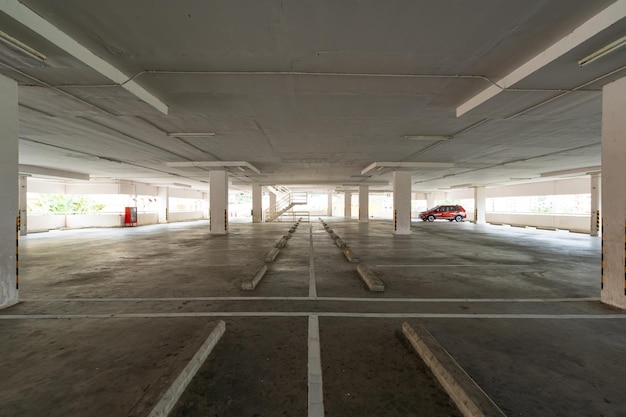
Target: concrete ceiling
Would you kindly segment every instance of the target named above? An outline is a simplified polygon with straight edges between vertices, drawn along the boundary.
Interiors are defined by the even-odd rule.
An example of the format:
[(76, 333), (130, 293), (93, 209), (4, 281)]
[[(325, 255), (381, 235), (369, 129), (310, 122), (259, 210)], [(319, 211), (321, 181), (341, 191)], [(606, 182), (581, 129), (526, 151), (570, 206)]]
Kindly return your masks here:
[[(411, 167), (414, 192), (462, 186), (500, 184), (527, 181), (553, 171), (587, 169), (600, 165), (601, 119), (601, 86), (626, 74), (626, 46), (581, 68), (577, 61), (626, 34), (625, 0), (473, 0), (391, 0), (387, 1), (213, 0), (122, 0), (94, 1), (4, 0), (0, 6), (0, 29), (46, 56), (43, 63), (0, 45), (0, 72), (19, 81), (20, 125), (20, 164), (89, 175), (93, 179), (111, 178), (160, 184), (186, 183), (198, 189), (207, 188), (209, 167), (190, 162), (246, 161), (261, 172), (230, 166), (234, 185), (259, 184), (334, 188), (369, 183), (380, 189), (390, 188), (391, 167), (361, 172), (375, 162), (432, 162), (454, 164), (450, 167)], [(172, 133), (212, 133), (216, 135), (196, 138)], [(494, 91), (485, 101), (474, 97), (488, 88)], [(429, 139), (405, 140), (407, 135), (436, 136)], [(539, 65), (525, 73), (524, 63), (540, 61)], [(566, 48), (557, 53), (551, 46), (558, 42)]]

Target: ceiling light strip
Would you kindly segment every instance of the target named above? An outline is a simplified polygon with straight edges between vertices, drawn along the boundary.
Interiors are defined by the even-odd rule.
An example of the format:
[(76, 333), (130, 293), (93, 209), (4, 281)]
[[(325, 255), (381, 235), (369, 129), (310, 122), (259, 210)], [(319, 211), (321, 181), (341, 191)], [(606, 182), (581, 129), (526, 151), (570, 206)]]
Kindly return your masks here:
[(14, 0), (2, 0), (0, 4), (0, 10), (4, 13), (63, 50), (128, 91), (163, 114), (168, 114), (168, 106), (134, 81), (127, 82), (129, 77), (111, 64), (98, 56), (55, 26), (18, 1)]
[(624, 36), (619, 39), (605, 46), (597, 51), (578, 61), (578, 65), (582, 67), (591, 63), (607, 55), (626, 45), (626, 36)]
[(626, 0), (618, 0), (576, 28), (556, 43), (541, 52), (498, 81), (495, 85), (485, 89), (459, 106), (456, 111), (457, 118), (463, 115), (496, 96), (505, 89), (510, 87), (544, 67), (583, 43), (626, 17)]
[(8, 34), (6, 32), (0, 31), (0, 40), (18, 49), (22, 52), (38, 60), (44, 61), (48, 58), (44, 54), (38, 51), (22, 42)]

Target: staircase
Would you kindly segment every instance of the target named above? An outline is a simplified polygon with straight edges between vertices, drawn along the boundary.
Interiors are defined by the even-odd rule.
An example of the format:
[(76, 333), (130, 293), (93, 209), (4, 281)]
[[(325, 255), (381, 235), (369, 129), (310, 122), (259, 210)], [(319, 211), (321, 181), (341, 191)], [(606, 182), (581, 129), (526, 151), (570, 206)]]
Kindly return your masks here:
[(277, 202), (275, 207), (271, 207), (264, 211), (264, 216), (265, 222), (271, 222), (276, 221), (279, 217), (293, 208), (294, 206), (299, 205), (307, 204), (308, 198), (308, 194), (305, 192), (292, 192), (287, 194)]

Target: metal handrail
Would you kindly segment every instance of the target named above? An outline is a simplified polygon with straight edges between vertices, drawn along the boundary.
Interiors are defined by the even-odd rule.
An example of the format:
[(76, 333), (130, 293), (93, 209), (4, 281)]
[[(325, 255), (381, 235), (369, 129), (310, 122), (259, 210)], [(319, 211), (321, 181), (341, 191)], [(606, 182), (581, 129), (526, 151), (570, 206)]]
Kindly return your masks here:
[(291, 208), (295, 205), (307, 204), (308, 200), (308, 193), (304, 192), (299, 192), (295, 193), (293, 192), (286, 195), (278, 201), (274, 207), (270, 207), (264, 211), (264, 218), (266, 222), (270, 222), (275, 220), (279, 217), (285, 212)]

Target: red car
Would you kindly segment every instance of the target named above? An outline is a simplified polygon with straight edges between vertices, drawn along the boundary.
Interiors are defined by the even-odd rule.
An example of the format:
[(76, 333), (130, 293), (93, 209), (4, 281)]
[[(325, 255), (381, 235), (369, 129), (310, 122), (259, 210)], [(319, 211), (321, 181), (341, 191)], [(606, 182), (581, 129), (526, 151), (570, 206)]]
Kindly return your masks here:
[(455, 221), (459, 222), (463, 221), (466, 217), (466, 211), (462, 206), (458, 205), (440, 205), (426, 211), (420, 213), (419, 215), (422, 220), (431, 222), (437, 219), (445, 219), (451, 221)]

